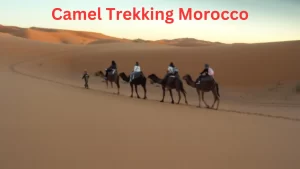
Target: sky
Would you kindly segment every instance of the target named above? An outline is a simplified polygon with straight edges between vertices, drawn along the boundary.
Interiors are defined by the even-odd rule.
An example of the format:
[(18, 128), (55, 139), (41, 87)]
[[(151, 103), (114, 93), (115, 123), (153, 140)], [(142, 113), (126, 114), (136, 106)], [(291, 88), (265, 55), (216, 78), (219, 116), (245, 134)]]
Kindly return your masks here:
[[(5, 25), (24, 27), (40, 27), (77, 30), (97, 32), (121, 38), (136, 39), (138, 38), (150, 40), (184, 38), (193, 38), (210, 41), (228, 43), (252, 43), (296, 40), (300, 40), (300, 0), (205, 0), (125, 0), (44, 0), (28, 0), (24, 1), (18, 0), (0, 0), (0, 24)], [(108, 12), (104, 8), (115, 8), (118, 10), (132, 10), (133, 6), (140, 10), (143, 7), (149, 10), (151, 6), (156, 10), (174, 10), (174, 18), (175, 20), (173, 24), (166, 24), (163, 20), (143, 21), (133, 20), (129, 21), (123, 20), (108, 20)], [(226, 10), (230, 11), (235, 10), (240, 11), (244, 10), (248, 12), (249, 16), (247, 20), (228, 21), (220, 20), (204, 20), (182, 21), (178, 20), (179, 8), (187, 9), (191, 8), (195, 11), (216, 10), (221, 11)], [(52, 18), (52, 10), (58, 7), (64, 10), (96, 10), (101, 7), (101, 15), (103, 20), (81, 21), (65, 21), (63, 20), (57, 21)]]

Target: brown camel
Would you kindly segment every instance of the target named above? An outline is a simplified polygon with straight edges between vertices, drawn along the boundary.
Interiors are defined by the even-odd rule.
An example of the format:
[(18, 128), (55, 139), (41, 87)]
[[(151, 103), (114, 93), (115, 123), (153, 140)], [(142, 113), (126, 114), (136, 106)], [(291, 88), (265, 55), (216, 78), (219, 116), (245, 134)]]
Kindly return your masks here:
[(99, 76), (103, 78), (103, 80), (104, 78), (107, 86), (108, 89), (108, 80), (111, 84), (111, 88), (113, 88), (113, 81), (117, 86), (117, 90), (118, 88), (117, 94), (119, 94), (120, 85), (119, 82), (119, 76), (117, 70), (115, 70), (114, 73), (110, 72), (109, 71), (108, 75), (106, 79), (105, 76), (103, 72), (101, 71), (99, 71)]
[(185, 99), (185, 103), (188, 104), (186, 97), (186, 91), (184, 89), (182, 81), (177, 77), (172, 75), (168, 77), (169, 78), (165, 81), (167, 82), (163, 82), (163, 80), (159, 78), (154, 74), (152, 74), (147, 77), (152, 80), (153, 83), (161, 84), (163, 92), (163, 97), (161, 101), (159, 102), (164, 102), (165, 94), (166, 87), (168, 91), (169, 90), (172, 101), (171, 103), (174, 104), (173, 94), (172, 93), (172, 89), (176, 89), (176, 90), (178, 93), (178, 100), (177, 104), (179, 104), (181, 99), (181, 91), (183, 94)]
[(217, 101), (218, 101), (216, 109), (218, 109), (220, 100), (219, 90), (218, 83), (216, 83), (213, 79), (211, 80), (201, 81), (200, 84), (195, 84), (197, 83), (193, 81), (191, 76), (190, 75), (187, 75), (183, 76), (183, 78), (190, 87), (196, 88), (197, 94), (198, 94), (199, 102), (199, 106), (197, 107), (201, 107), (201, 100), (200, 93), (201, 91), (202, 99), (207, 108), (209, 108), (209, 105), (205, 102), (204, 97), (204, 93), (212, 91), (212, 92), (214, 96), (214, 102), (211, 107), (212, 109)]
[(144, 99), (148, 98), (147, 97), (146, 95), (147, 91), (146, 88), (146, 84), (147, 80), (143, 73), (141, 72), (140, 76), (137, 77), (130, 82), (130, 76), (128, 76), (123, 72), (118, 75), (126, 82), (129, 82), (131, 87), (131, 96), (129, 97), (133, 97), (133, 84), (135, 87), (135, 91), (137, 95), (137, 98), (141, 98), (140, 97), (137, 90), (137, 86), (140, 85), (143, 87), (144, 91)]

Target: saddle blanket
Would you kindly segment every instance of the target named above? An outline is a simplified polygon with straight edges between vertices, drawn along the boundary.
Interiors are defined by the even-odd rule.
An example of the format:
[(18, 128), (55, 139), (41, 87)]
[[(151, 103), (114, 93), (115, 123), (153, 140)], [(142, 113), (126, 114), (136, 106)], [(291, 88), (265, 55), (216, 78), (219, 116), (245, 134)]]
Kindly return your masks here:
[(204, 76), (206, 77), (202, 77), (201, 82), (212, 81), (215, 79), (211, 76)]
[(131, 80), (133, 80), (141, 76), (142, 74), (142, 72), (132, 72), (130, 76)]
[(113, 75), (117, 72), (116, 71), (114, 68), (112, 71), (108, 72), (108, 75)]

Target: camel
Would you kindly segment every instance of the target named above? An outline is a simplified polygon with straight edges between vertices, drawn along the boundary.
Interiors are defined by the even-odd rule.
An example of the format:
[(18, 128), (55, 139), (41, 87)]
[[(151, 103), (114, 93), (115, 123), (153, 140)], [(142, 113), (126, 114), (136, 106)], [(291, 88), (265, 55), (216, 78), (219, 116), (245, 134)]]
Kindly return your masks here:
[(99, 71), (99, 76), (103, 78), (103, 80), (104, 78), (107, 86), (108, 89), (108, 80), (111, 84), (111, 88), (113, 88), (113, 81), (117, 86), (117, 90), (118, 88), (117, 94), (121, 93), (119, 91), (120, 87), (119, 80), (119, 76), (117, 70), (115, 70), (114, 73), (109, 72), (106, 80), (105, 77), (105, 76), (103, 72), (101, 71)]
[[(218, 101), (216, 109), (217, 110), (219, 106), (220, 99), (218, 83), (217, 84), (214, 80), (204, 81), (203, 80), (199, 83), (201, 84), (196, 84), (195, 80), (194, 82), (191, 76), (187, 74), (188, 75), (183, 76), (183, 78), (189, 86), (190, 86), (197, 89), (196, 90), (198, 95), (199, 101), (199, 106), (197, 107), (201, 107), (201, 101), (200, 92), (202, 96), (202, 99), (207, 108), (213, 108), (216, 102)], [(204, 93), (206, 92), (210, 92), (211, 90), (214, 96), (214, 102), (211, 107), (205, 102), (204, 97)]]
[(182, 81), (177, 77), (173, 75), (169, 76), (166, 82), (162, 82), (164, 81), (158, 77), (154, 74), (152, 74), (147, 77), (152, 80), (152, 82), (159, 84), (162, 86), (163, 93), (163, 97), (161, 101), (159, 102), (164, 102), (165, 94), (166, 87), (168, 91), (169, 89), (170, 95), (172, 100), (171, 103), (174, 104), (173, 93), (172, 94), (172, 89), (176, 89), (176, 90), (178, 93), (178, 100), (177, 104), (179, 104), (181, 99), (181, 91), (183, 94), (185, 99), (185, 103), (188, 104), (186, 97), (186, 91), (184, 89)]
[[(143, 87), (144, 91), (144, 99), (147, 99), (146, 92), (147, 94), (146, 85), (147, 80), (146, 78), (143, 74), (142, 72), (141, 75), (138, 77), (134, 79), (130, 82), (131, 90), (131, 96), (129, 97), (133, 97), (133, 84), (135, 87), (135, 91), (137, 95), (137, 98), (141, 98), (140, 97), (137, 90), (137, 86), (140, 85)], [(130, 76), (128, 76), (123, 72), (118, 75), (126, 82), (129, 82), (130, 80)]]

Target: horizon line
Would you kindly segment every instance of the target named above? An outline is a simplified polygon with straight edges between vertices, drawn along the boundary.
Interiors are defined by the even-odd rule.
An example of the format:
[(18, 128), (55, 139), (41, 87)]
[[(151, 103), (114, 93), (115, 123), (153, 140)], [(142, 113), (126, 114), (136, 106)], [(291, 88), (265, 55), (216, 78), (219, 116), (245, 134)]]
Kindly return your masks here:
[(129, 40), (131, 40), (131, 41), (140, 39), (146, 41), (154, 41), (152, 42), (163, 40), (168, 40), (185, 39), (196, 39), (194, 40), (209, 42), (214, 43), (229, 44), (227, 45), (234, 44), (257, 44), (268, 43), (285, 42), (300, 41), (300, 39), (294, 39), (279, 41), (274, 41), (258, 42), (248, 43), (242, 42), (226, 43), (218, 41), (211, 41), (207, 40), (199, 39), (192, 37), (181, 37), (171, 39), (167, 39), (161, 38), (162, 39), (151, 40), (140, 38), (133, 39), (127, 38), (123, 38), (115, 36), (109, 35), (105, 33), (94, 31), (90, 31), (74, 29), (69, 29), (50, 27), (33, 26), (27, 27), (23, 27), (15, 25), (6, 25), (0, 24), (0, 26), (9, 27), (15, 27), (27, 29), (37, 28), (46, 29), (52, 29), (64, 31), (71, 31), (80, 32), (95, 33), (100, 34), (114, 38)]

